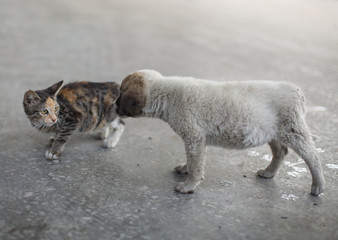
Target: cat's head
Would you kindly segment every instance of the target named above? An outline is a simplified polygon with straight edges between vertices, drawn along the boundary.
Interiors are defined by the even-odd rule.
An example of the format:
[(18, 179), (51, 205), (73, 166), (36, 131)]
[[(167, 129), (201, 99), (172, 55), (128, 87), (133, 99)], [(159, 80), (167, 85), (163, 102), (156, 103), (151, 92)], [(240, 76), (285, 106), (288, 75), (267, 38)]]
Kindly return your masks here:
[(35, 91), (29, 90), (25, 93), (23, 101), (24, 111), (34, 127), (40, 130), (44, 129), (46, 127), (50, 127), (58, 122), (59, 105), (57, 102), (57, 95), (63, 85), (63, 81), (61, 81), (44, 90), (39, 90)]

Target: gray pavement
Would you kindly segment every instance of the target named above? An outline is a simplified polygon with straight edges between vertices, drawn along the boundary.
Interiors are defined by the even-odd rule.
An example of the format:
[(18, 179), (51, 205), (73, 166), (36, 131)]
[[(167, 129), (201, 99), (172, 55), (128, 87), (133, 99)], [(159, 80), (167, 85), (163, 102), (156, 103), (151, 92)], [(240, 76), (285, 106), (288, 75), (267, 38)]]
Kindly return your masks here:
[[(329, 0), (286, 0), (264, 1), (235, 0), (183, 1), (146, 0), (142, 1), (122, 0), (70, 1), (20, 0), (0, 0), (0, 205), (0, 239), (277, 239), (338, 239), (337, 139), (338, 131), (338, 2)], [(316, 143), (328, 185), (325, 194), (319, 197), (310, 197), (311, 176), (305, 164), (292, 151), (287, 157), (278, 175), (272, 180), (256, 178), (256, 171), (268, 164), (270, 153), (267, 146), (240, 151), (209, 147), (208, 152), (205, 179), (195, 194), (182, 196), (174, 191), (174, 186), (185, 178), (174, 173), (173, 168), (186, 159), (181, 139), (165, 123), (155, 119), (126, 119), (126, 130), (117, 148), (111, 151), (102, 148), (100, 142), (87, 135), (76, 134), (66, 147), (60, 164), (50, 164), (43, 158), (48, 136), (35, 131), (24, 114), (22, 106), (23, 95), (26, 90), (44, 88), (62, 79), (67, 82), (79, 80), (120, 82), (127, 73), (144, 68), (156, 69), (166, 75), (181, 75), (212, 79), (219, 81), (253, 79), (287, 80), (300, 85), (306, 94), (309, 109), (307, 120), (314, 134), (320, 137)]]

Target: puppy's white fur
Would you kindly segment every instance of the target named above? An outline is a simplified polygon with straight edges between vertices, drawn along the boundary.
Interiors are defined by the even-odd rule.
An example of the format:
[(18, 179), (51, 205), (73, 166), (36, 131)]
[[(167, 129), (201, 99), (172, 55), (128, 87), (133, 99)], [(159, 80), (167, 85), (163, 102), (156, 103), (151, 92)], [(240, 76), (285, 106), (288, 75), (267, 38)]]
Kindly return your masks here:
[[(324, 179), (321, 164), (316, 153), (314, 144), (309, 130), (305, 121), (305, 98), (300, 88), (290, 83), (283, 82), (263, 81), (219, 82), (183, 77), (165, 77), (153, 70), (141, 70), (130, 75), (137, 75), (142, 83), (141, 95), (146, 96), (146, 104), (142, 108), (142, 116), (159, 118), (167, 122), (172, 128), (184, 141), (187, 157), (187, 164), (183, 164), (176, 167), (176, 171), (180, 173), (189, 173), (186, 181), (178, 184), (176, 190), (182, 193), (188, 193), (193, 192), (203, 176), (205, 162), (206, 146), (211, 145), (239, 149), (259, 146), (268, 142), (272, 151), (273, 157), (270, 165), (265, 169), (258, 172), (259, 176), (270, 178), (275, 175), (284, 157), (287, 153), (287, 147), (291, 148), (305, 160), (311, 172), (313, 179), (311, 193), (318, 196), (324, 189)], [(120, 89), (123, 89), (123, 81)], [(121, 94), (123, 100), (123, 90)]]

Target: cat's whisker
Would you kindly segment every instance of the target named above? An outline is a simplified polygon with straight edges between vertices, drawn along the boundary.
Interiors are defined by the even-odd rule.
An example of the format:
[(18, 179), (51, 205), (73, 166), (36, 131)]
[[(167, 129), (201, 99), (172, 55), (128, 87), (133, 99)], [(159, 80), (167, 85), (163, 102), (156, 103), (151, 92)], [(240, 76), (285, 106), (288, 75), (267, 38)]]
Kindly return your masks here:
[(33, 129), (30, 129), (30, 132), (35, 132), (35, 130), (39, 130), (37, 124), (33, 123), (32, 127), (33, 125)]
[(38, 130), (40, 130), (40, 129), (42, 125), (42, 124), (38, 122), (39, 123), (34, 124), (33, 127)]
[(39, 137), (43, 131), (44, 126), (41, 124), (39, 127)]
[(57, 127), (56, 125), (57, 129), (59, 129), (61, 128), (61, 125), (59, 121), (57, 121)]

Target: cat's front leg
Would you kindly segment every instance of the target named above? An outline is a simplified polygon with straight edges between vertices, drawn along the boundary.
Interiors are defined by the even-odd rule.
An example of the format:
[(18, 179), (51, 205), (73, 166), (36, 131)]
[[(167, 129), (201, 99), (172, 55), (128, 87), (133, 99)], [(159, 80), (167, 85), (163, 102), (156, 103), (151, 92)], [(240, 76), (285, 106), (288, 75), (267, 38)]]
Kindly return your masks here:
[(51, 150), (47, 150), (45, 154), (45, 158), (48, 160), (55, 160), (59, 158), (63, 149), (61, 151), (61, 149), (57, 151), (53, 151), (51, 148)]
[(60, 157), (65, 145), (68, 140), (70, 136), (71, 135), (66, 136), (60, 135), (62, 134), (57, 134), (52, 145), (51, 149), (46, 151), (45, 156), (46, 159), (50, 160), (54, 160), (59, 158)]
[(56, 133), (55, 135), (51, 136), (48, 141), (48, 145), (50, 148), (53, 144), (56, 137)]
[(75, 123), (73, 124), (68, 126), (61, 129), (56, 135), (53, 142), (51, 149), (46, 151), (45, 156), (46, 159), (50, 160), (54, 160), (59, 158), (65, 146), (65, 145), (76, 128), (76, 124)]

